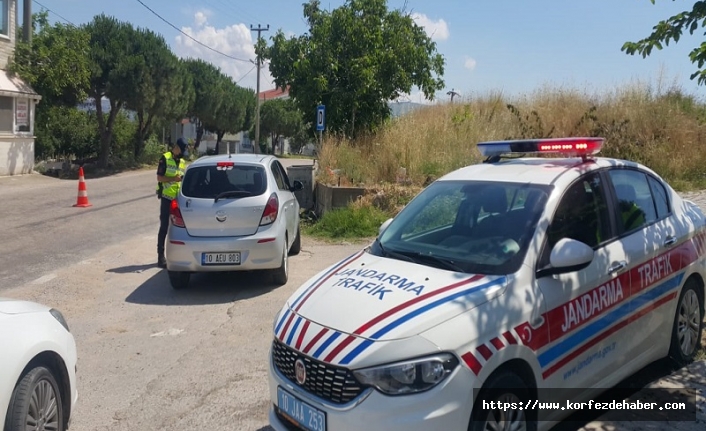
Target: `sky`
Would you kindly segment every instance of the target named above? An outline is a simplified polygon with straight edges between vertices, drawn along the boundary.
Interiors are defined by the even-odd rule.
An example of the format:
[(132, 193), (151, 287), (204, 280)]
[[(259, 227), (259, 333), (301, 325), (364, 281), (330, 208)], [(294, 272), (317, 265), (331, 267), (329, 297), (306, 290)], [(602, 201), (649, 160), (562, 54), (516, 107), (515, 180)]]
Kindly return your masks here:
[[(447, 92), (453, 90), (463, 98), (494, 92), (514, 96), (536, 92), (548, 85), (574, 88), (591, 92), (611, 91), (621, 86), (637, 83), (668, 86), (676, 85), (685, 92), (701, 98), (706, 90), (688, 77), (697, 69), (689, 60), (688, 53), (702, 42), (704, 29), (685, 36), (677, 43), (653, 52), (647, 59), (622, 52), (621, 47), (627, 41), (636, 41), (649, 35), (658, 22), (693, 6), (694, 0), (657, 0), (655, 5), (646, 0), (388, 0), (388, 8), (408, 10), (437, 44), (437, 49), (445, 58), (444, 88), (435, 100), (448, 100)], [(289, 36), (304, 34), (308, 29), (303, 17), (303, 0), (43, 0), (32, 2), (33, 13), (47, 7), (51, 22), (68, 22), (79, 25), (90, 21), (101, 12), (160, 33), (178, 56), (202, 58), (214, 64), (233, 77), (241, 86), (256, 88), (255, 56), (253, 45), (257, 35), (250, 27), (270, 27), (261, 35), (269, 40), (279, 28)], [(266, 65), (261, 72), (261, 92), (275, 87)], [(428, 103), (416, 87), (402, 101)], [(345, 0), (321, 0), (322, 8), (333, 9), (342, 5)], [(21, 20), (23, 0), (18, 0)], [(154, 15), (140, 1), (162, 17)]]

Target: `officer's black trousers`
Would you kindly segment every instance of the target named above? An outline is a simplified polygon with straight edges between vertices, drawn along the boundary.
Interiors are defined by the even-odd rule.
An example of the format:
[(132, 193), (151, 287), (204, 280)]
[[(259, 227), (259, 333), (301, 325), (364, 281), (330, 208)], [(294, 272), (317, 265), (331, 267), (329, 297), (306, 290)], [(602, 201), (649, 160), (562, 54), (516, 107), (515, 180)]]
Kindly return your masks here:
[(168, 230), (169, 222), (171, 200), (163, 197), (164, 198), (160, 198), (160, 225), (158, 237), (158, 243), (157, 247), (159, 256), (163, 256), (165, 249), (165, 243)]

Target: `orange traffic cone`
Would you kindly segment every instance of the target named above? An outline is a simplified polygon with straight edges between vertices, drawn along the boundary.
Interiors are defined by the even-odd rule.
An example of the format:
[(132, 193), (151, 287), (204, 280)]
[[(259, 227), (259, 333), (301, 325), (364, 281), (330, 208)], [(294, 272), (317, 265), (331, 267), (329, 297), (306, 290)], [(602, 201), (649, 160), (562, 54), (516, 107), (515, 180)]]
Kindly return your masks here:
[(83, 167), (79, 167), (79, 177), (78, 192), (77, 201), (74, 207), (90, 207), (93, 205), (89, 203), (87, 192), (86, 183), (84, 178), (84, 174)]

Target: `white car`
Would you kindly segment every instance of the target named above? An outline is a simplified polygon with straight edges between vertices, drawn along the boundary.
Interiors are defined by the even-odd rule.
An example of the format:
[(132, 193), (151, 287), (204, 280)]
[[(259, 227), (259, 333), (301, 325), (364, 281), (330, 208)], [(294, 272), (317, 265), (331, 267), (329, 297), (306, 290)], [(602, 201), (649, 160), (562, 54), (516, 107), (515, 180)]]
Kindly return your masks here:
[(291, 183), (283, 167), (276, 157), (270, 155), (250, 154), (230, 154), (199, 158), (186, 169), (177, 199), (172, 201), (170, 222), (165, 249), (169, 279), (173, 288), (178, 289), (187, 287), (192, 273), (200, 272), (270, 270), (277, 284), (284, 285), (288, 280), (288, 256), (299, 253), (301, 248), (300, 225), (300, 207), (294, 192), (302, 189), (302, 183), (296, 180)]
[(69, 426), (72, 412), (78, 399), (76, 374), (77, 360), (77, 353), (75, 341), (63, 316), (59, 311), (37, 303), (4, 298), (0, 298), (0, 372), (0, 423), (4, 426), (3, 431), (23, 431), (27, 430), (54, 431), (65, 431)]
[[(531, 402), (587, 402), (655, 360), (670, 356), (681, 362), (689, 361), (699, 348), (704, 312), (706, 221), (698, 206), (682, 199), (655, 172), (637, 163), (594, 156), (604, 144), (601, 138), (558, 139), (490, 142), (478, 144), (486, 161), (454, 171), (428, 186), (393, 219), (384, 223), (374, 244), (317, 274), (291, 296), (274, 320), (269, 373), (271, 403), (270, 423), (276, 431), (303, 429), (319, 431), (547, 429), (572, 413), (574, 406), (541, 408)], [(529, 157), (535, 153), (560, 153), (560, 157)]]

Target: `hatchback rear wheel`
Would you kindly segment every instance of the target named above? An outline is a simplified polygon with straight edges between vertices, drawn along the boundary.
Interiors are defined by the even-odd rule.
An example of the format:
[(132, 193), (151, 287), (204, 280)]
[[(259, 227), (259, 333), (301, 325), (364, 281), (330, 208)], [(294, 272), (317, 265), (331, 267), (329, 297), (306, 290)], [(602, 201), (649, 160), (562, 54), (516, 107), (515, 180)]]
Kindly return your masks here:
[(185, 289), (189, 285), (190, 277), (191, 273), (187, 272), (168, 271), (169, 280), (171, 285), (172, 285), (173, 289), (178, 290)]
[(284, 243), (281, 261), (281, 266), (275, 270), (274, 269), (273, 276), (274, 280), (277, 285), (281, 286), (286, 284), (288, 280), (288, 250), (287, 245), (288, 241), (286, 237)]
[(296, 255), (300, 253), (301, 249), (301, 234), (299, 226), (297, 229), (297, 233), (293, 243), (289, 251), (290, 256), (291, 255)]

